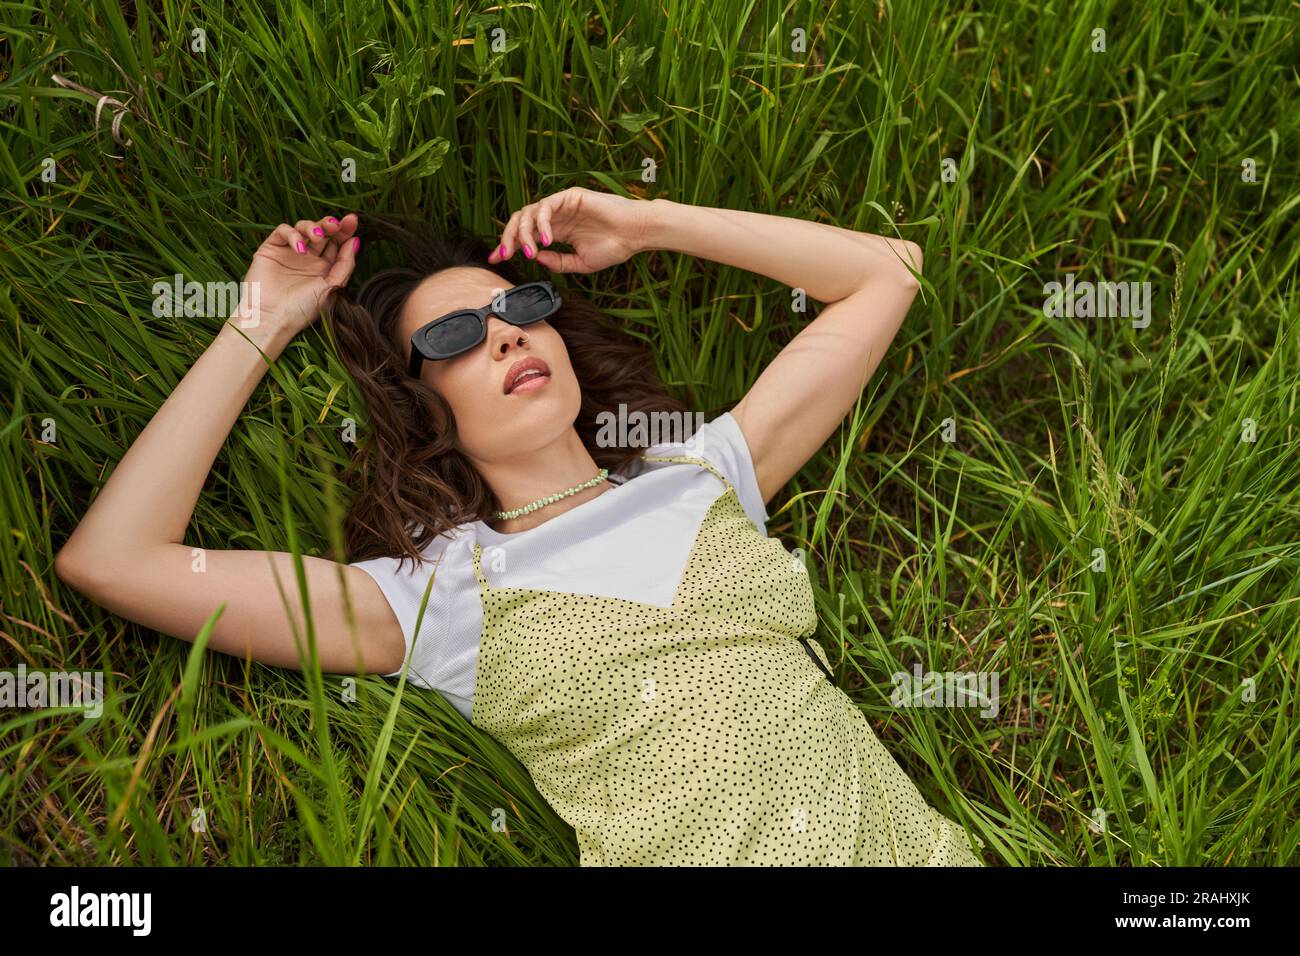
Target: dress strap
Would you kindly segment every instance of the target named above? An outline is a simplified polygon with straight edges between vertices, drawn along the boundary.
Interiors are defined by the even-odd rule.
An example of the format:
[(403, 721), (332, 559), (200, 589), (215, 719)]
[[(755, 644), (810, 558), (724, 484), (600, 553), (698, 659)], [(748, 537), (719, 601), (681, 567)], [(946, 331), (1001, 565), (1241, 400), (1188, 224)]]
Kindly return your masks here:
[(653, 461), (669, 463), (686, 463), (693, 464), (706, 469), (721, 481), (728, 490), (733, 486), (721, 471), (707, 461), (697, 456), (654, 456), (642, 455), (642, 459), (646, 461)]
[(474, 573), (478, 581), (481, 586), (489, 586), (483, 573), (481, 567), (481, 550), (480, 545), (476, 542), (473, 547), (472, 552)]

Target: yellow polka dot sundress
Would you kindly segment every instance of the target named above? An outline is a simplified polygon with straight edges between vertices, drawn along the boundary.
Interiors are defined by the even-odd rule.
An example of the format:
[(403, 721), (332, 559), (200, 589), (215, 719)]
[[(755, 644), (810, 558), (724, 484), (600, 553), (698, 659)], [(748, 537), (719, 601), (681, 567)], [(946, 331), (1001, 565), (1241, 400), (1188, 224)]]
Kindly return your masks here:
[(830, 668), (821, 647), (808, 639), (817, 622), (808, 574), (778, 540), (764, 536), (748, 518), (734, 489), (716, 468), (699, 458), (646, 456), (646, 460), (705, 467), (725, 485), (701, 525), (670, 608), (623, 599), (490, 585), (482, 571), (480, 547), (473, 551), (484, 614), (471, 721), (505, 745), (525, 766), (542, 796), (575, 831), (583, 865), (980, 865), (962, 829), (930, 807), (874, 734), (862, 712), (828, 678)]

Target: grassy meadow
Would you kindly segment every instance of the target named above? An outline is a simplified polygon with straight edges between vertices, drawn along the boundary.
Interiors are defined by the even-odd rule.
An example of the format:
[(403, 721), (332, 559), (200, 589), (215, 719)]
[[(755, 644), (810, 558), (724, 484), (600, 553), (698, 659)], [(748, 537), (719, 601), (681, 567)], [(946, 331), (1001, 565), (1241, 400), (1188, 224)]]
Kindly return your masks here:
[[(102, 717), (17, 707), (0, 708), (0, 864), (257, 864), (574, 865), (578, 844), (509, 752), (467, 723), (439, 694), (375, 676), (349, 678), (254, 665), (132, 624), (93, 605), (54, 576), (53, 557), (130, 445), (221, 326), (222, 317), (155, 317), (157, 281), (237, 281), (273, 225), (358, 210), (424, 217), (493, 237), (517, 207), (569, 186), (803, 218), (914, 240), (925, 249), (924, 288), (855, 415), (770, 505), (769, 533), (808, 554), (825, 646), (839, 682), (934, 807), (982, 838), (989, 866), (1294, 865), (1300, 833), (1296, 667), (1300, 666), (1300, 194), (1295, 5), (1276, 3), (695, 3), (407, 5), (364, 3), (35, 3), (0, 7), (0, 188), (7, 211), (0, 246), (0, 668), (103, 671), (107, 696)], [(294, 341), (267, 374), (220, 454), (192, 518), (186, 544), (341, 556), (348, 418), (364, 441), (367, 412), (319, 321)], [(652, 252), (594, 276), (559, 276), (652, 345), (665, 383), (708, 418), (727, 410), (804, 321), (777, 282), (704, 260)], [(897, 706), (892, 674), (922, 670), (997, 674), (997, 709)], [(1083, 316), (1052, 307), (1047, 285), (1128, 282), (1150, 293), (1142, 316)], [(356, 284), (386, 260), (364, 237)]]

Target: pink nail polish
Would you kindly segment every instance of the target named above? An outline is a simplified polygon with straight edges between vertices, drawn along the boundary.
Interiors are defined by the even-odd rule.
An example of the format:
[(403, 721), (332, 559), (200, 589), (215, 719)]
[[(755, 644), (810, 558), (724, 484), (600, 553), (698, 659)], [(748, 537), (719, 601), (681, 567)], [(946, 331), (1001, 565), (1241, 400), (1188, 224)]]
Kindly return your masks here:
[(306, 248), (304, 243), (302, 241), (298, 241), (296, 244), (297, 251), (300, 253), (304, 253)]
[(313, 233), (318, 236), (324, 236), (323, 230), (319, 227), (313, 227)]
[(333, 224), (338, 224), (338, 220), (334, 217), (330, 216), (331, 217), (326, 217), (326, 221), (327, 221)]
[(501, 245), (499, 250), (499, 254), (502, 258), (506, 258), (506, 249), (505, 244)]
[(541, 237), (544, 245), (550, 245), (550, 239), (547, 234), (543, 232)]
[(525, 244), (523, 248), (526, 258), (532, 258), (533, 254), (532, 250), (530, 245)]
[(353, 242), (353, 250), (354, 252), (358, 251), (361, 243), (360, 237), (354, 237)]

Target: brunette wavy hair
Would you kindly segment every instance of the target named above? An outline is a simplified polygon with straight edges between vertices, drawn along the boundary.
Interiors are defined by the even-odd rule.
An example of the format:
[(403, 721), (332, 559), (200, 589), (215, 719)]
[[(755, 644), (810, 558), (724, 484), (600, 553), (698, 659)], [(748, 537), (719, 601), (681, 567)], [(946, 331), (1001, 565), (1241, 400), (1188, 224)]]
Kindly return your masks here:
[[(370, 425), (343, 478), (353, 495), (343, 532), (350, 562), (383, 556), (410, 557), (419, 567), (423, 548), (438, 535), (462, 524), (485, 519), (500, 506), (489, 486), (456, 446), (456, 422), (447, 401), (422, 381), (409, 376), (399, 329), (401, 312), (409, 296), (427, 277), (450, 267), (471, 266), (492, 272), (511, 285), (528, 281), (509, 261), (493, 265), (486, 261), (493, 244), (459, 229), (439, 232), (425, 223), (392, 216), (363, 214), (358, 230), (371, 257), (386, 245), (398, 254), (383, 253), (385, 263), (397, 261), (368, 278), (354, 297), (345, 286), (331, 291), (321, 310), (337, 345), (339, 357), (358, 386), (366, 406)], [(625, 405), (627, 412), (687, 411), (683, 404), (663, 390), (650, 354), (591, 303), (571, 289), (563, 289), (561, 309), (547, 320), (563, 339), (581, 390), (581, 405), (574, 427), (596, 464), (616, 472), (640, 454), (641, 448), (600, 447), (596, 442), (598, 414)]]

